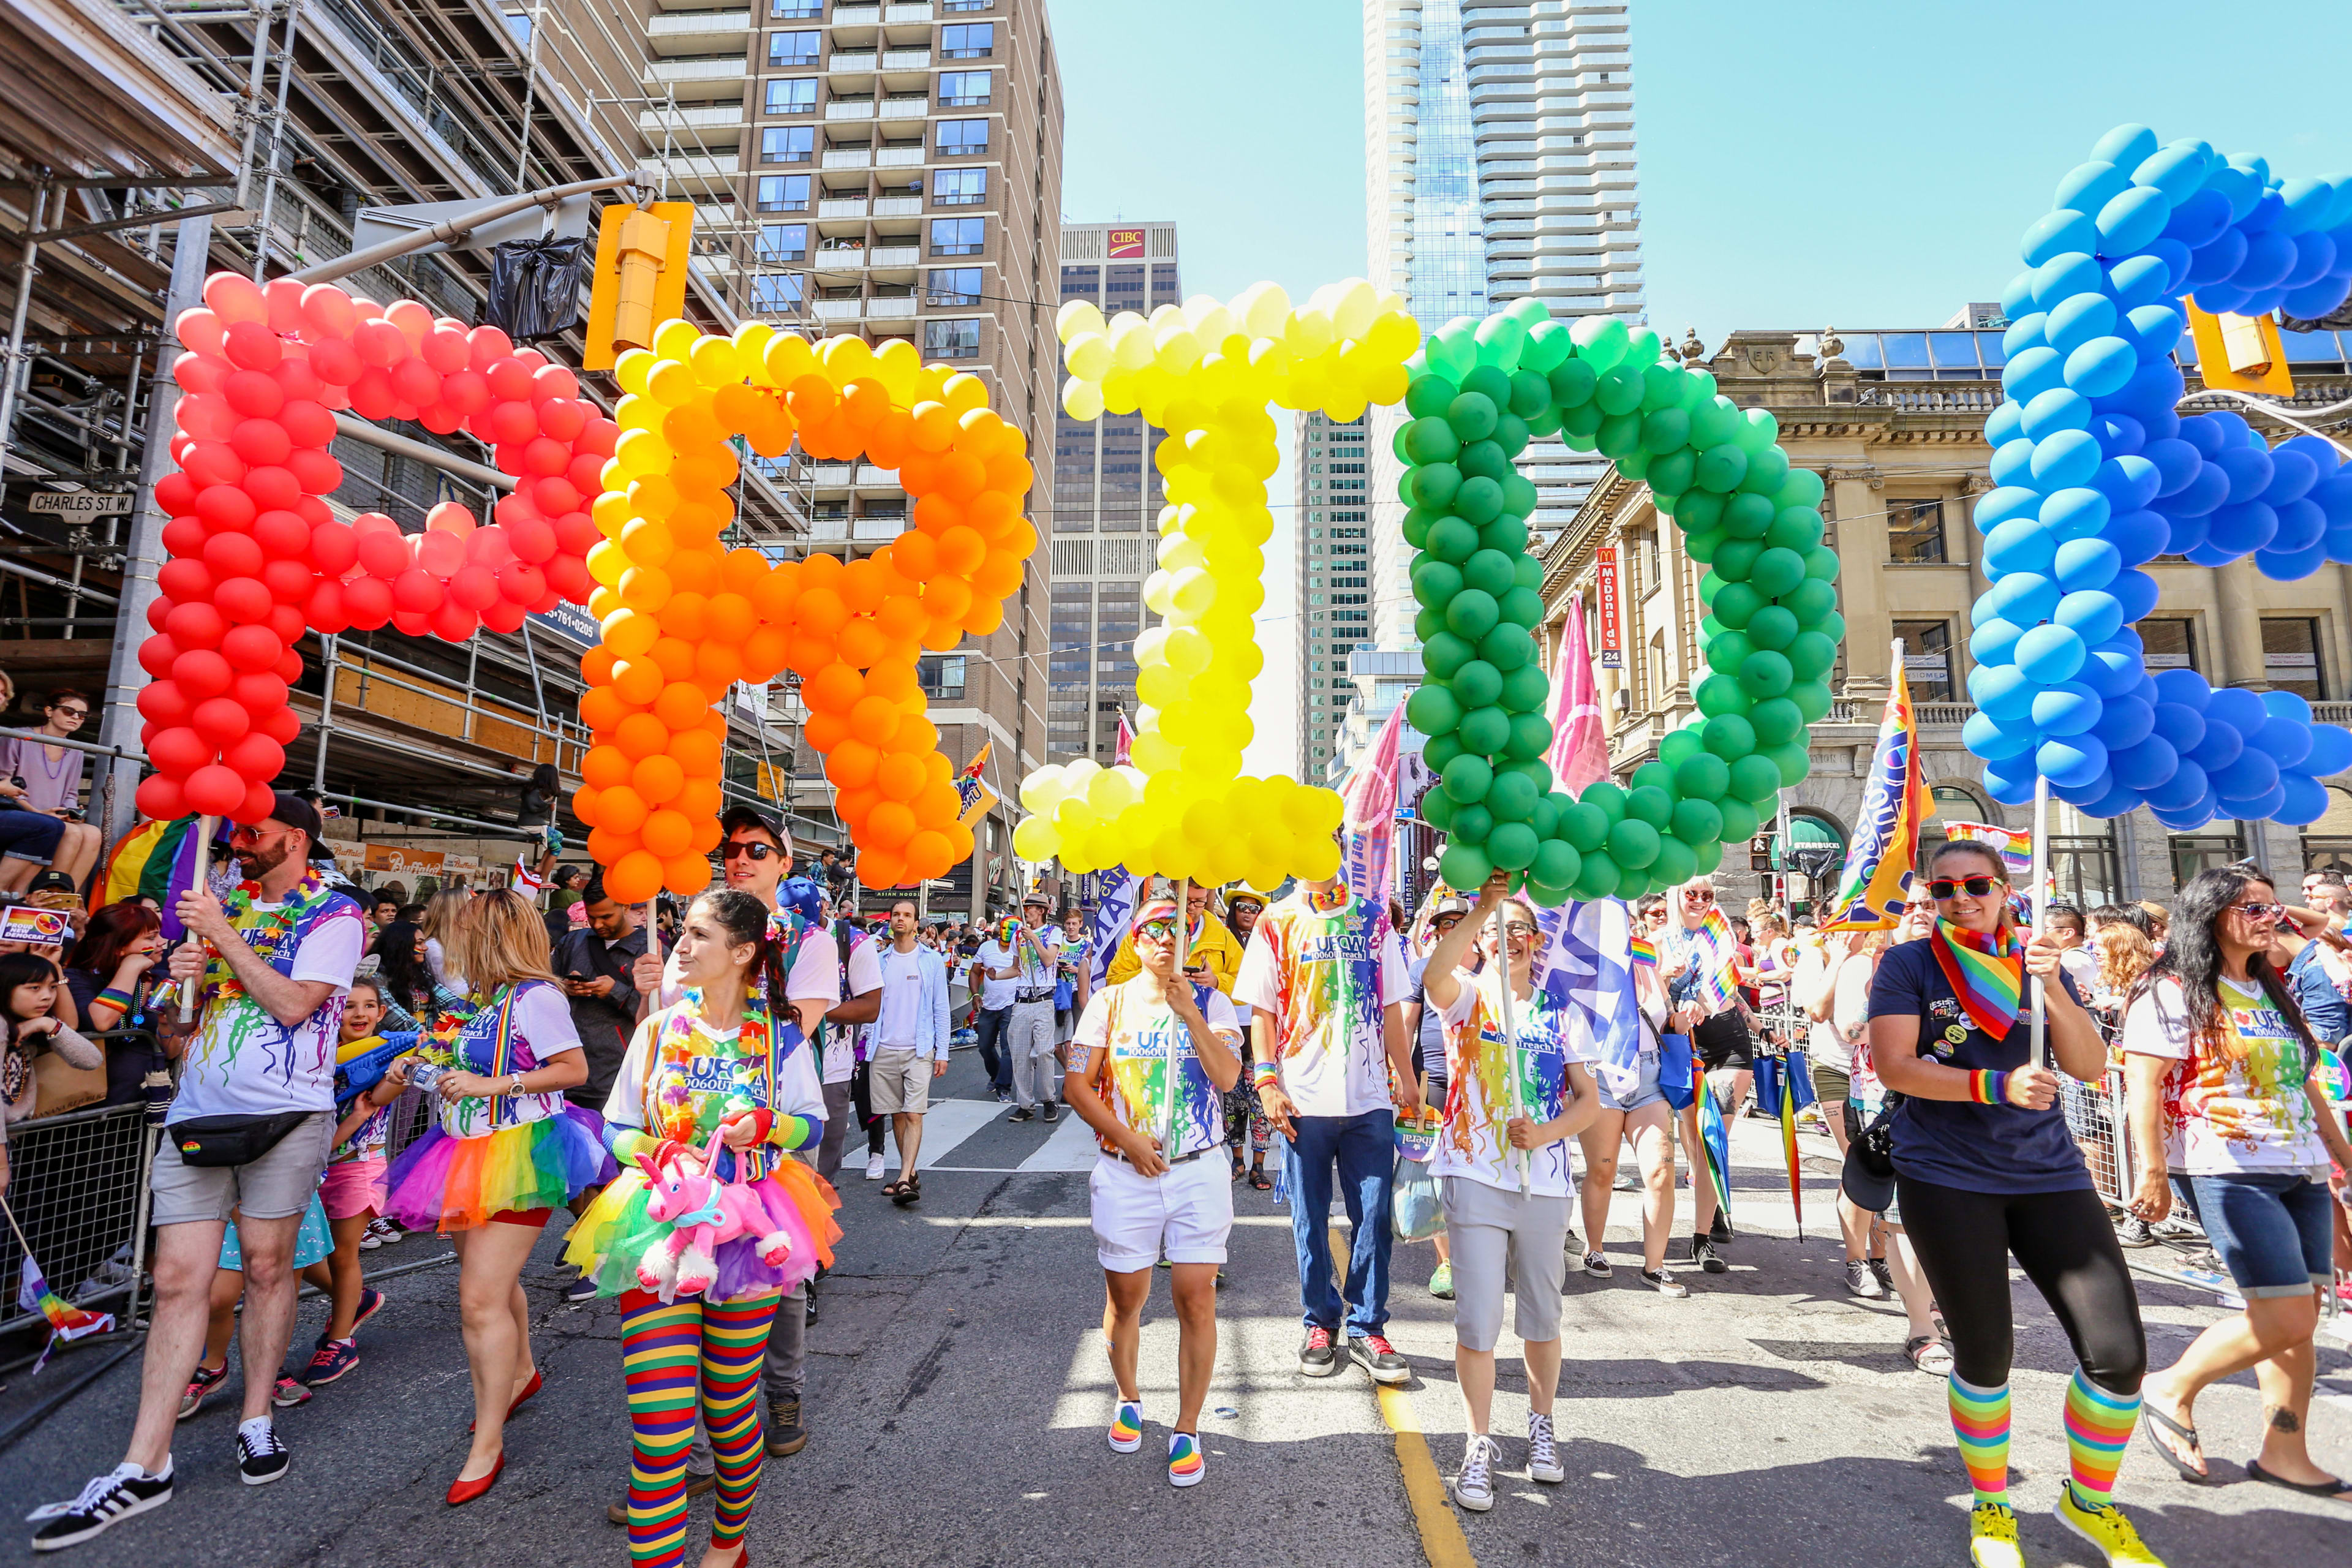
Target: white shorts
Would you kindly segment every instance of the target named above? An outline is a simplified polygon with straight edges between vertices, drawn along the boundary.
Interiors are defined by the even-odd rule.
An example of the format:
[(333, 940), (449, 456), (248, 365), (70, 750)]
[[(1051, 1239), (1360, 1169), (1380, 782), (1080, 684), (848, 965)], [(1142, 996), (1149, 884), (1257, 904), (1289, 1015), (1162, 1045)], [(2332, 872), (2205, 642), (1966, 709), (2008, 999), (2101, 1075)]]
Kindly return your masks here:
[(1100, 1264), (1107, 1272), (1126, 1273), (1150, 1269), (1163, 1254), (1171, 1263), (1223, 1264), (1234, 1215), (1230, 1173), (1218, 1150), (1174, 1165), (1160, 1177), (1144, 1177), (1125, 1161), (1106, 1153), (1098, 1155), (1089, 1181), (1093, 1228)]

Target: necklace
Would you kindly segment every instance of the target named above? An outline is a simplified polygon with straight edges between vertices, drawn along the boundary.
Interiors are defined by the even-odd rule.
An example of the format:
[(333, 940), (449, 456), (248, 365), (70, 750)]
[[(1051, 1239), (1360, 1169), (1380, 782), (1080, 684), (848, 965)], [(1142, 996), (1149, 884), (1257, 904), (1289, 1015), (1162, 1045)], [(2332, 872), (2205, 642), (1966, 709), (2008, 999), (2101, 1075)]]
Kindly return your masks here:
[[(246, 925), (263, 889), (257, 880), (247, 880), (237, 885), (224, 900), (224, 913), (250, 948), (269, 943), (274, 957), (275, 940), (291, 931), (298, 921), (330, 897), (321, 871), (312, 866), (263, 923)], [(242, 994), (245, 989), (215, 951), (212, 955), (207, 982), (222, 996)]]

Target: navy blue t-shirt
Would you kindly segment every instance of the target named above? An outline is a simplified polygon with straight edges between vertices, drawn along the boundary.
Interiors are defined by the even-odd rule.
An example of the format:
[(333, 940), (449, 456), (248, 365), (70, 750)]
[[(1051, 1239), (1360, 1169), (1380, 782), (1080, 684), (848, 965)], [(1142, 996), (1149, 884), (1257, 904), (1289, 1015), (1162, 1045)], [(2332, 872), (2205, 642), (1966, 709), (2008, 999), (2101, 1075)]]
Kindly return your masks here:
[[(1976, 1193), (2030, 1194), (2090, 1188), (2094, 1184), (2057, 1102), (2039, 1112), (2017, 1107), (1906, 1098), (1892, 1119), (1893, 1157), (1897, 1172), (1916, 1180)], [(1869, 1016), (1914, 1016), (1919, 1020), (1918, 1054), (1921, 1059), (1964, 1070), (2012, 1071), (2027, 1065), (2031, 1046), (2030, 1014), (2036, 981), (2026, 974), (2019, 1022), (1998, 1043), (1970, 1018), (1935, 957), (1929, 939), (1895, 945), (1884, 955), (1873, 980)], [(2067, 994), (2080, 1000), (2072, 980), (2061, 974)]]

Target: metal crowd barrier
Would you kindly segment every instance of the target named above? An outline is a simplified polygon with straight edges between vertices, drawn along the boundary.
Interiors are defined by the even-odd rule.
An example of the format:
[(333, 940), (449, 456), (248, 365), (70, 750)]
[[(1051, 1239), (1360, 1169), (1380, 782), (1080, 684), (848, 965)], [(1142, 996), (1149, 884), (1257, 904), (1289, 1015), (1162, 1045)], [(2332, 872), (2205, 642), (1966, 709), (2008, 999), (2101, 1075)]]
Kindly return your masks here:
[(2124, 1078), (2120, 1068), (2111, 1068), (2097, 1084), (2086, 1083), (2062, 1073), (2060, 1077), (2062, 1107), (2069, 1130), (2082, 1152), (2100, 1195), (2111, 1205), (2123, 1205), (2133, 1193), (2137, 1180), (2136, 1162), (2126, 1110)]
[[(113, 1313), (128, 1328), (142, 1316), (146, 1289), (148, 1190), (155, 1142), (146, 1103), (99, 1107), (23, 1121), (10, 1128), (8, 1202), (44, 1277), (56, 1294), (73, 1305)], [(39, 1311), (20, 1300), (23, 1253), (11, 1236), (0, 1248), (0, 1340), (20, 1327), (42, 1321)]]

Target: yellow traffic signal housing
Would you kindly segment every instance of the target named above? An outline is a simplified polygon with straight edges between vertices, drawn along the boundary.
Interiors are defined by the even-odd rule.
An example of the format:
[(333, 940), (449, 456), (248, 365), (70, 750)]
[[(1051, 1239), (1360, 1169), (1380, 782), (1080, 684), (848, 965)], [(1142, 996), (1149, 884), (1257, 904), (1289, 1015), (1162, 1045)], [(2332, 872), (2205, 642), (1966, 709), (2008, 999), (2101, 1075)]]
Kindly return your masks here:
[(2209, 313), (2184, 300), (2197, 353), (2199, 373), (2207, 387), (2285, 397), (2293, 395), (2294, 387), (2275, 318)]
[(609, 370), (626, 349), (651, 346), (653, 332), (663, 322), (683, 316), (694, 214), (692, 202), (653, 203), (648, 209), (624, 203), (606, 206), (602, 213), (583, 364), (585, 370)]

